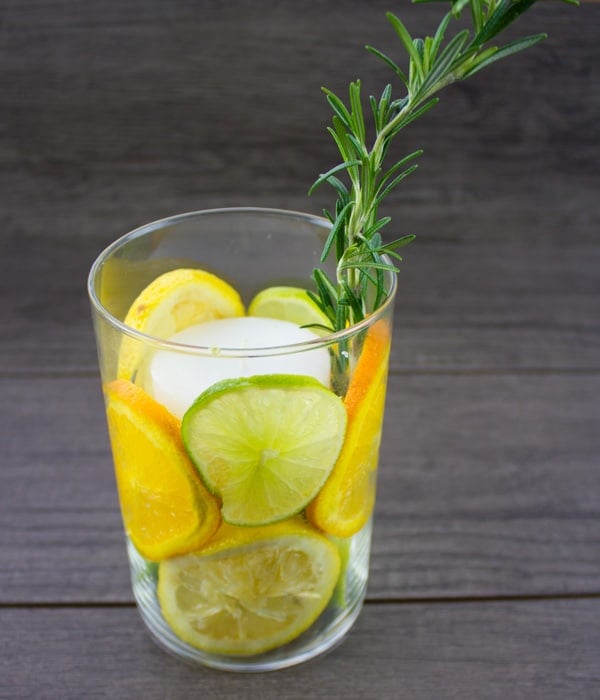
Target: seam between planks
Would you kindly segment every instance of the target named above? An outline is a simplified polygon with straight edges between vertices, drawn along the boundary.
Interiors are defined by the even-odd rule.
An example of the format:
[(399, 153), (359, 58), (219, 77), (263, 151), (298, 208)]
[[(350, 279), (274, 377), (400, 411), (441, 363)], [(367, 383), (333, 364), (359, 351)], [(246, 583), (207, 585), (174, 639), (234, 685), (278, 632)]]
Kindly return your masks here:
[[(578, 600), (600, 600), (600, 593), (589, 592), (585, 593), (527, 594), (522, 595), (518, 594), (494, 596), (437, 596), (430, 597), (365, 599), (364, 606), (381, 605), (399, 605), (404, 606), (417, 605), (488, 604), (512, 602), (540, 602)], [(0, 602), (0, 610), (11, 609), (66, 609), (89, 608), (136, 608), (136, 603), (132, 601), (88, 601), (58, 602), (54, 601), (42, 602)]]
[[(561, 367), (510, 367), (502, 368), (484, 367), (466, 368), (438, 367), (413, 369), (399, 367), (401, 368), (390, 368), (389, 374), (399, 376), (510, 376), (514, 375), (523, 376), (539, 376), (554, 375), (575, 376), (600, 375), (600, 367), (577, 368)], [(98, 373), (93, 371), (56, 372), (52, 371), (44, 372), (17, 372), (0, 372), (0, 380), (66, 379), (100, 379)]]

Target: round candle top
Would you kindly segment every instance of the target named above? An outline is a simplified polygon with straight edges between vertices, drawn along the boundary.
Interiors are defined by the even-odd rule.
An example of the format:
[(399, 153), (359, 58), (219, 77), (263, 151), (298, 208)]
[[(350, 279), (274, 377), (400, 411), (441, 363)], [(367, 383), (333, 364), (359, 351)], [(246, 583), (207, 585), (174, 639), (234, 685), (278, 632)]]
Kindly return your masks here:
[(228, 357), (219, 355), (219, 348), (262, 348), (302, 343), (318, 337), (315, 333), (290, 322), (258, 317), (236, 317), (207, 322), (190, 327), (172, 336), (169, 341), (215, 349), (213, 354), (201, 356), (171, 351), (158, 351), (151, 360), (148, 375), (151, 386), (147, 387), (157, 401), (165, 406), (171, 413), (180, 418), (199, 395), (211, 385), (223, 379), (266, 374), (294, 374), (314, 377), (326, 387), (330, 386), (330, 359), (328, 349), (323, 347), (296, 353), (257, 357)]

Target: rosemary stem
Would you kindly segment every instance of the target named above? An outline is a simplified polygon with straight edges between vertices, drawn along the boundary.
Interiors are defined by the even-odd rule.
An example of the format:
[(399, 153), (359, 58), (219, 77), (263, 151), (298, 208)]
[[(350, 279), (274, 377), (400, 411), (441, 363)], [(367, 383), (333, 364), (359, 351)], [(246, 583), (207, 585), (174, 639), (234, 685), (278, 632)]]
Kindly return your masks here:
[[(416, 165), (404, 166), (423, 152), (417, 150), (399, 160), (386, 171), (383, 167), (389, 144), (407, 125), (427, 112), (438, 100), (432, 97), (452, 83), (465, 79), (498, 60), (530, 47), (545, 38), (545, 34), (527, 36), (499, 47), (490, 43), (538, 0), (448, 0), (450, 8), (433, 34), (422, 39), (412, 37), (401, 20), (391, 13), (386, 14), (408, 56), (408, 70), (402, 68), (392, 59), (373, 47), (366, 48), (391, 67), (407, 91), (402, 100), (392, 100), (392, 87), (388, 83), (378, 99), (371, 95), (370, 104), (375, 123), (375, 135), (369, 148), (360, 91), (360, 79), (349, 84), (349, 106), (329, 90), (323, 89), (334, 112), (333, 125), (328, 128), (342, 156), (342, 162), (318, 178), (311, 189), (325, 182), (333, 187), (338, 197), (334, 212), (324, 211), (333, 226), (325, 245), (323, 262), (334, 249), (337, 261), (335, 281), (316, 268), (312, 276), (318, 288), (319, 306), (326, 314), (333, 330), (340, 330), (363, 318), (386, 297), (384, 271), (398, 271), (389, 259), (402, 260), (395, 251), (415, 238), (408, 234), (384, 244), (380, 231), (390, 222), (390, 217), (379, 217), (378, 211), (383, 200), (403, 179), (414, 171)], [(472, 30), (462, 28), (446, 41), (445, 34), (453, 18), (458, 20), (467, 7), (470, 11)], [(345, 182), (339, 178), (340, 171), (345, 173)], [(578, 4), (578, 0), (564, 0), (570, 4)]]
[[(372, 152), (380, 154), (382, 153), (385, 142), (389, 135), (400, 122), (411, 112), (414, 107), (411, 100), (411, 96), (409, 94), (409, 100), (403, 109), (398, 112), (396, 116), (385, 125), (378, 133), (373, 146)], [(381, 161), (381, 156), (379, 156), (378, 161)]]

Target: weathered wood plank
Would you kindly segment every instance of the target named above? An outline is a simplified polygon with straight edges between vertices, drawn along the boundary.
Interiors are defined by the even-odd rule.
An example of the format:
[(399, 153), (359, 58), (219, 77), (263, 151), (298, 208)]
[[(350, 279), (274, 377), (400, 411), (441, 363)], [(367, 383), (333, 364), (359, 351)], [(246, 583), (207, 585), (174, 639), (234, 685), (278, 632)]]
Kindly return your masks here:
[[(469, 246), (416, 242), (407, 249), (400, 276), (392, 367), (401, 370), (587, 369), (600, 368), (600, 247), (594, 246)], [(14, 239), (5, 245), (0, 282), (0, 312), (4, 330), (0, 346), (1, 374), (95, 372), (97, 363), (85, 286), (86, 275), (100, 245), (84, 239), (72, 239), (56, 247), (41, 238), (32, 242)]]
[(599, 368), (600, 355), (600, 250), (595, 247), (566, 248), (539, 246), (464, 246), (420, 245), (418, 241), (406, 250), (400, 273), (392, 363), (394, 369), (518, 370), (546, 368), (558, 369)]
[(391, 378), (372, 562), (372, 596), (390, 597), (444, 596), (451, 590), (470, 596), (526, 593), (557, 593), (598, 591), (597, 574), (600, 563), (600, 481), (598, 474), (600, 447), (600, 375), (583, 376), (542, 374), (537, 376), (400, 376)]
[(161, 652), (147, 637), (133, 608), (75, 609), (0, 609), (0, 636), (9, 655), (3, 655), (0, 695), (17, 700), (34, 697), (38, 700), (127, 697), (143, 697), (147, 700), (190, 698), (201, 688), (202, 697), (234, 698), (295, 699), (302, 697), (356, 699), (409, 697), (414, 700), (481, 697), (489, 699), (546, 700), (596, 697), (600, 678), (596, 654), (600, 644), (600, 601), (596, 600), (546, 601), (419, 605), (367, 605), (348, 639), (332, 653), (305, 665), (271, 674), (237, 675), (190, 667)]
[(0, 552), (2, 600), (36, 601), (97, 599), (101, 601), (129, 600), (129, 580), (113, 472), (109, 454), (99, 380), (56, 380), (0, 381), (4, 407), (1, 433), (2, 463), (0, 482)]
[[(337, 159), (324, 128), (330, 117), (319, 87), (345, 90), (348, 81), (361, 75), (366, 91), (378, 91), (391, 76), (361, 49), (366, 41), (388, 50), (395, 40), (383, 17), (388, 1), (303, 2), (302, 9), (283, 3), (161, 2), (154, 0), (123, 3), (22, 0), (2, 6), (0, 138), (0, 316), (3, 322), (0, 361), (2, 467), (0, 473), (0, 633), (5, 651), (0, 662), (0, 698), (189, 697), (200, 689), (205, 697), (382, 697), (591, 698), (598, 694), (600, 542), (599, 270), (600, 108), (598, 89), (600, 2), (574, 9), (541, 2), (521, 21), (522, 33), (549, 31), (550, 41), (444, 93), (441, 105), (407, 133), (400, 151), (426, 146), (422, 170), (388, 201), (396, 233), (419, 233), (402, 272), (368, 603), (350, 639), (326, 659), (278, 674), (243, 677), (189, 669), (163, 654), (146, 638), (133, 607), (104, 421), (84, 283), (93, 255), (116, 235), (151, 219), (191, 209), (243, 204), (317, 211), (332, 201), (324, 190), (307, 200), (307, 186)], [(405, 5), (399, 9), (415, 35), (434, 27), (443, 8)], [(593, 598), (501, 602), (492, 598), (594, 594)], [(470, 597), (486, 601), (443, 603), (439, 599)], [(78, 607), (83, 603), (114, 603), (125, 607)], [(429, 604), (389, 602), (429, 599)]]
[[(539, 375), (527, 376), (394, 375), (390, 383), (375, 529), (369, 597), (375, 599), (599, 592), (600, 575), (600, 481), (597, 474), (600, 449), (600, 375)], [(5, 414), (0, 424), (3, 452), (0, 482), (0, 600), (6, 602), (131, 601), (123, 542), (98, 380), (85, 378), (0, 380)]]
[[(299, 13), (295, 5), (272, 1), (256, 6), (245, 2), (163, 3), (158, 0), (124, 3), (20, 0), (2, 7), (2, 141), (0, 145), (0, 184), (3, 194), (1, 230), (52, 237), (113, 235), (146, 221), (181, 211), (240, 203), (318, 211), (332, 199), (324, 190), (308, 200), (305, 193), (315, 177), (339, 160), (324, 128), (331, 118), (319, 86), (345, 91), (348, 82), (360, 75), (367, 92), (377, 92), (393, 77), (386, 68), (362, 49), (367, 42), (398, 55), (395, 38), (384, 17), (389, 1), (328, 3), (307, 0)], [(442, 104), (408, 131), (399, 150), (424, 146), (423, 173), (413, 177), (389, 203), (398, 228), (446, 240), (594, 241), (598, 227), (599, 153), (598, 86), (600, 5), (590, 2), (575, 10), (556, 3), (542, 3), (520, 20), (519, 35), (547, 31), (551, 38), (546, 44), (506, 61), (444, 94)], [(406, 2), (399, 10), (415, 36), (434, 30), (443, 7), (413, 7)]]

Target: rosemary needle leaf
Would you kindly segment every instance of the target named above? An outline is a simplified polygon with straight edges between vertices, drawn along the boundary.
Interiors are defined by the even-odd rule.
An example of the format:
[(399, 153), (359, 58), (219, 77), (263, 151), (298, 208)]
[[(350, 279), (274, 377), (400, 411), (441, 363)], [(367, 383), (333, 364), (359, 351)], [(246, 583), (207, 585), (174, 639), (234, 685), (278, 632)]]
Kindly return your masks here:
[(327, 100), (334, 112), (342, 122), (346, 128), (351, 129), (352, 127), (352, 119), (350, 114), (341, 99), (336, 96), (332, 91), (326, 88), (322, 88), (323, 92), (325, 92)]
[(391, 221), (391, 217), (388, 216), (381, 219), (376, 222), (370, 227), (365, 229), (363, 236), (366, 239), (373, 239), (374, 235)]
[(354, 134), (348, 134), (348, 139), (352, 144), (357, 153), (362, 157), (366, 156), (365, 148), (363, 144), (364, 138), (360, 141)]
[(341, 153), (346, 161), (352, 160), (358, 156), (351, 141), (348, 139), (348, 131), (341, 120), (335, 114), (332, 120), (333, 125), (333, 129), (330, 130), (335, 139)]
[(392, 249), (397, 249), (395, 248), (403, 247), (411, 243), (416, 237), (414, 234), (407, 234), (391, 242), (387, 243), (385, 247), (387, 253)]
[(377, 195), (375, 200), (378, 205), (403, 179), (404, 179), (411, 174), (418, 168), (418, 164), (414, 164), (402, 172), (398, 175), (382, 190), (377, 190)]
[(538, 0), (502, 0), (498, 5), (496, 9), (488, 19), (474, 40), (477, 46), (481, 46), (505, 29), (509, 25), (534, 4)]
[(324, 174), (321, 174), (309, 190), (308, 195), (312, 194), (315, 189), (325, 182), (329, 181), (331, 182), (332, 178), (331, 176), (343, 170), (347, 170), (351, 166), (362, 164), (360, 160), (355, 160), (342, 163), (332, 168)]
[(320, 310), (327, 314), (328, 307), (324, 304), (320, 296), (316, 294), (310, 290), (307, 290), (307, 294), (312, 301), (317, 305)]
[[(312, 275), (317, 291), (310, 296), (328, 318), (334, 330), (341, 330), (364, 318), (369, 309), (377, 308), (386, 296), (385, 273), (398, 271), (391, 260), (402, 261), (397, 251), (415, 239), (413, 235), (406, 235), (387, 243), (382, 242), (381, 232), (390, 221), (390, 216), (378, 216), (378, 210), (391, 191), (418, 167), (412, 161), (423, 153), (419, 149), (388, 166), (383, 166), (391, 143), (399, 132), (434, 106), (439, 100), (433, 95), (452, 82), (469, 77), (494, 62), (535, 45), (546, 37), (544, 33), (527, 36), (500, 47), (488, 44), (538, 0), (443, 0), (449, 7), (432, 36), (413, 38), (401, 20), (391, 12), (385, 14), (407, 55), (408, 63), (406, 68), (378, 49), (367, 44), (366, 50), (385, 63), (407, 90), (403, 97), (392, 99), (392, 85), (386, 85), (378, 100), (373, 95), (368, 98), (375, 134), (373, 139), (368, 138), (361, 96), (361, 82), (357, 80), (349, 83), (348, 106), (328, 88), (322, 89), (333, 112), (332, 123), (327, 129), (341, 154), (341, 162), (318, 177), (308, 192), (327, 182), (336, 193), (335, 212), (323, 211), (332, 225), (324, 245), (322, 263), (335, 251), (336, 278), (334, 283), (321, 269), (315, 268)], [(343, 341), (334, 353), (336, 372), (334, 383), (341, 388), (347, 385), (348, 350)], [(447, 41), (448, 27), (457, 19), (462, 25)], [(472, 27), (466, 29), (461, 14), (468, 9)], [(412, 0), (417, 4), (442, 0)], [(578, 0), (563, 0), (570, 4), (578, 4)]]
[(423, 154), (423, 150), (420, 149), (409, 154), (400, 160), (393, 166), (389, 169), (381, 179), (381, 186), (387, 181), (401, 168), (407, 163), (415, 158), (419, 157)]
[(439, 102), (439, 98), (433, 97), (420, 108), (410, 113), (396, 124), (394, 128), (391, 132), (391, 136), (394, 136), (407, 125), (421, 116)]
[(335, 318), (336, 329), (337, 328), (341, 330), (345, 328), (348, 316), (346, 311), (347, 301), (344, 297), (341, 297), (337, 306)]
[(481, 30), (483, 23), (483, 10), (479, 2), (471, 2), (470, 7), (474, 25), (477, 32)]
[(408, 78), (399, 66), (390, 58), (385, 54), (377, 49), (369, 45), (364, 48), (368, 51), (383, 61), (389, 66), (405, 85), (408, 89)]
[(338, 215), (330, 231), (321, 256), (321, 262), (324, 262), (328, 256), (331, 248), (334, 242), (342, 230), (343, 225), (345, 224), (347, 215), (354, 202), (348, 202), (342, 209)]
[(464, 74), (463, 77), (468, 77), (474, 74), (483, 68), (501, 59), (520, 51), (531, 47), (547, 38), (547, 34), (537, 34), (510, 43), (499, 49), (497, 49), (490, 55), (475, 63), (475, 65)]
[(439, 26), (433, 38), (430, 51), (432, 60), (435, 60), (439, 51), (442, 42), (445, 36), (445, 33), (450, 22), (452, 18), (452, 12), (446, 14)]
[(360, 81), (357, 81), (350, 84), (349, 94), (351, 109), (352, 126), (353, 134), (356, 134), (356, 139), (358, 146), (356, 151), (360, 153), (363, 150), (362, 145), (364, 142), (366, 137), (364, 117), (360, 97)]
[(323, 302), (323, 306), (324, 310), (328, 308), (335, 308), (337, 304), (338, 295), (335, 287), (324, 272), (316, 267), (313, 271), (313, 278), (317, 287), (320, 296)]
[[(456, 0), (456, 2), (453, 2), (452, 9), (451, 11), (454, 16), (458, 18), (463, 10), (472, 0)], [(478, 2), (474, 3), (478, 5)]]
[(335, 176), (330, 176), (328, 179), (328, 184), (332, 186), (338, 195), (338, 203), (341, 203), (342, 205), (349, 200), (349, 193), (347, 188), (345, 184)]
[(348, 283), (344, 281), (342, 285), (347, 303), (351, 306), (354, 312), (357, 316), (360, 321), (362, 319), (363, 313), (362, 303), (350, 287)]
[(371, 95), (369, 98), (370, 105), (372, 114), (374, 119), (376, 131), (379, 132), (381, 128), (380, 110), (379, 105), (375, 97)]
[(358, 258), (351, 258), (345, 261), (340, 262), (339, 267), (340, 270), (358, 269), (364, 270), (382, 270), (386, 271), (397, 272), (398, 268), (391, 263), (371, 261), (356, 257)]
[(335, 328), (319, 323), (312, 323), (308, 324), (301, 324), (300, 328), (319, 330), (329, 333), (335, 332)]
[(387, 12), (386, 16), (404, 46), (410, 57), (411, 61), (411, 65), (414, 65), (418, 73), (422, 75), (421, 58), (410, 34), (399, 18), (391, 12)]
[(420, 90), (421, 95), (426, 96), (431, 90), (435, 91), (437, 83), (445, 78), (459, 55), (469, 37), (469, 31), (465, 29), (454, 37), (445, 48), (439, 57), (426, 79), (424, 80)]

